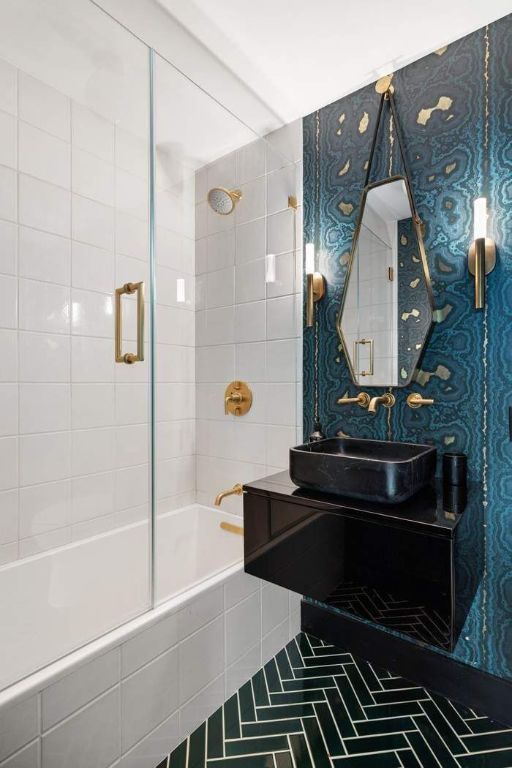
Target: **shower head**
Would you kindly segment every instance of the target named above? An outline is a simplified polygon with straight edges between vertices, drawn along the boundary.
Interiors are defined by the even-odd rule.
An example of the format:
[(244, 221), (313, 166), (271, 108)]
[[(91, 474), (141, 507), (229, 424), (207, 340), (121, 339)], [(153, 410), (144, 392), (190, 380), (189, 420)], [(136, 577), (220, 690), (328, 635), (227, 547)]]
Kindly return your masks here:
[(228, 215), (233, 212), (242, 195), (241, 190), (230, 190), (220, 187), (216, 187), (209, 190), (207, 199), (209, 204), (213, 211), (221, 215)]

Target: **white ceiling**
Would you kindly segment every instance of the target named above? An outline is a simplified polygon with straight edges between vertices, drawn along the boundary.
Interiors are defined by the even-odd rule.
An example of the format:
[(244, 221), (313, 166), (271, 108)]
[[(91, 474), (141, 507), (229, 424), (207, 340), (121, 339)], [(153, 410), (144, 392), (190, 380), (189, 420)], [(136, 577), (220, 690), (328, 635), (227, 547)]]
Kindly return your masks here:
[(412, 0), (363, 0), (348, 2), (340, 0), (217, 0), (157, 0), (169, 13), (245, 83), (283, 123), (304, 115), (390, 72), (511, 12), (511, 0), (433, 0), (423, 3)]

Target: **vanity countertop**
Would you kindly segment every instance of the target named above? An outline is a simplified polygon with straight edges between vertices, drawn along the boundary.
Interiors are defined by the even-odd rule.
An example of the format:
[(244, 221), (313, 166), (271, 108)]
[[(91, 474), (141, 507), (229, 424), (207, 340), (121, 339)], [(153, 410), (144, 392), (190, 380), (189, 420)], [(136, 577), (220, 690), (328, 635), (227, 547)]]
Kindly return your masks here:
[(363, 501), (339, 496), (311, 491), (297, 487), (291, 480), (288, 472), (285, 471), (245, 484), (243, 490), (249, 493), (290, 502), (308, 507), (313, 510), (353, 516), (386, 525), (394, 525), (431, 535), (453, 538), (462, 518), (471, 515), (471, 510), (478, 510), (482, 508), (482, 488), (480, 483), (468, 483), (466, 493), (456, 491), (449, 498), (441, 483), (425, 488), (413, 498), (396, 505), (388, 505), (376, 502)]

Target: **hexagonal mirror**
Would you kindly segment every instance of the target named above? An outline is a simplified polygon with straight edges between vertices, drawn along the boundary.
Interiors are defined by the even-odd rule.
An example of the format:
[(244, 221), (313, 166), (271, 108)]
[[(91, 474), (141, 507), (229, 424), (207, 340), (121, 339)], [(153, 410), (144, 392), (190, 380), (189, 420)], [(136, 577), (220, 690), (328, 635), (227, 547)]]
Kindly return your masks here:
[(410, 187), (405, 177), (395, 176), (369, 185), (363, 191), (358, 221), (353, 240), (347, 276), (337, 324), (338, 331), (354, 384), (361, 386), (406, 386), (410, 381), (419, 363), (431, 326), (433, 314), (432, 292), (419, 221), (415, 216)]

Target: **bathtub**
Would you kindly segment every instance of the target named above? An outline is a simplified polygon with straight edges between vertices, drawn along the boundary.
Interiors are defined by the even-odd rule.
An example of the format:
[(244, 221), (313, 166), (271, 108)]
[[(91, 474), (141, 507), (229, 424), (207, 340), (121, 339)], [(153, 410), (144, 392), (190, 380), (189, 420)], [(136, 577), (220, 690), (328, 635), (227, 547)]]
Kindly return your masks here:
[[(0, 567), (0, 690), (147, 611), (150, 603), (150, 552), (149, 521), (143, 521)], [(156, 602), (160, 604), (184, 593), (227, 569), (243, 561), (243, 537), (223, 530), (219, 524), (226, 521), (241, 526), (240, 517), (204, 506), (192, 505), (158, 516), (156, 527)]]
[(27, 768), (65, 768), (71, 763), (88, 768), (153, 768), (300, 630), (300, 596), (243, 573), (243, 536), (221, 528), (221, 524), (241, 525), (240, 517), (197, 504), (161, 515), (157, 520), (156, 559), (158, 605), (147, 611), (150, 584), (149, 525), (140, 523), (0, 568), (0, 662), (5, 689), (0, 692), (0, 764)]

